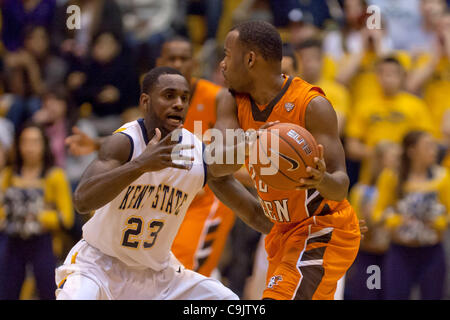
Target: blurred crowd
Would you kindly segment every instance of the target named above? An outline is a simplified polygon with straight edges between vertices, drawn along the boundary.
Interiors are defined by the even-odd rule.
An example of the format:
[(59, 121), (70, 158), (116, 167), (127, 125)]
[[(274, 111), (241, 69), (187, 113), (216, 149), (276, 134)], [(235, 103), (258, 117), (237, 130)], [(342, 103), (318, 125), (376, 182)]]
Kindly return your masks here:
[[(178, 35), (191, 40), (193, 52), (194, 76), (224, 85), (219, 64), (223, 57), (223, 41), (228, 30), (237, 23), (249, 20), (265, 20), (278, 27), (284, 43), (282, 65), (283, 73), (301, 78), (322, 88), (336, 110), (340, 133), (346, 153), (348, 173), (351, 181), (349, 198), (360, 218), (364, 218), (370, 230), (361, 242), (360, 253), (345, 278), (343, 299), (441, 299), (450, 297), (446, 288), (450, 240), (446, 236), (449, 220), (450, 200), (450, 1), (442, 0), (108, 0), (1, 0), (0, 51), (0, 299), (54, 299), (54, 270), (81, 235), (81, 227), (88, 217), (79, 215), (73, 208), (71, 196), (84, 170), (96, 155), (74, 155), (67, 146), (65, 138), (80, 131), (92, 138), (109, 135), (124, 123), (141, 117), (139, 106), (140, 80), (143, 74), (155, 66), (165, 41)], [(260, 235), (236, 219), (220, 264), (222, 280), (242, 298), (258, 298), (251, 283), (257, 275)], [(367, 286), (368, 266), (380, 266), (381, 275), (379, 288), (371, 289)], [(68, 28), (68, 19), (76, 19), (67, 8), (73, 4), (80, 8), (79, 28)]]

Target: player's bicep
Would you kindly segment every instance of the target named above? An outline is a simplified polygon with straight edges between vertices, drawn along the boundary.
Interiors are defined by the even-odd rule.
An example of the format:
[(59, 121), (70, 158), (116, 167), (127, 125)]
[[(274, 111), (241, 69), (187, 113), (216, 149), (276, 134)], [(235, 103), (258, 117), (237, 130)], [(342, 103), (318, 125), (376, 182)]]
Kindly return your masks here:
[(328, 172), (342, 171), (346, 172), (344, 149), (341, 142), (338, 131), (337, 115), (334, 109), (327, 99), (319, 96), (311, 100), (306, 110), (305, 119), (305, 127), (314, 137), (319, 145), (320, 143), (324, 148), (324, 158)]
[(235, 129), (240, 128), (237, 113), (237, 107), (235, 99), (231, 93), (227, 89), (222, 89), (218, 94), (216, 99), (217, 113), (217, 119), (214, 127), (220, 130), (225, 131), (225, 129)]
[(130, 159), (130, 153), (132, 149), (132, 142), (125, 134), (117, 133), (104, 139), (102, 143), (99, 151), (98, 156), (88, 167), (82, 177), (81, 182), (85, 179), (100, 174), (107, 172), (118, 167), (126, 162)]

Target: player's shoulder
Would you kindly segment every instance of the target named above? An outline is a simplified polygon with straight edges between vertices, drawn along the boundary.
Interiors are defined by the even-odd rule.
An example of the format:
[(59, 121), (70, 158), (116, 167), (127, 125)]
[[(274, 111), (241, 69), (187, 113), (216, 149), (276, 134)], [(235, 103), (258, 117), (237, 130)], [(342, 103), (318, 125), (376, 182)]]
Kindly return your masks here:
[(210, 81), (205, 79), (196, 79), (195, 86), (195, 93), (199, 93), (203, 96), (210, 96), (215, 97), (222, 88), (221, 86)]
[(124, 132), (127, 130), (132, 129), (138, 127), (140, 123), (138, 122), (142, 122), (143, 125), (143, 119), (141, 118), (126, 123), (121, 125), (121, 126), (112, 133), (115, 134), (120, 132)]
[(316, 95), (325, 96), (325, 94), (323, 90), (320, 86), (309, 83), (299, 77), (293, 77), (287, 89), (286, 94), (290, 96), (291, 98), (296, 100), (300, 102), (307, 100), (312, 96)]

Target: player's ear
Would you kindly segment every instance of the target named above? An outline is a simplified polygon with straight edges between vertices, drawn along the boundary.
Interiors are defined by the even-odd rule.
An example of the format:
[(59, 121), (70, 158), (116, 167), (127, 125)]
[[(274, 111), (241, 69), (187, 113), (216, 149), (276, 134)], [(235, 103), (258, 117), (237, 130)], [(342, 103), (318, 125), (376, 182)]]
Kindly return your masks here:
[(141, 93), (140, 100), (140, 104), (139, 104), (141, 109), (145, 111), (143, 112), (147, 112), (150, 106), (150, 99), (149, 95), (145, 93)]
[(156, 61), (156, 67), (158, 67), (162, 66), (162, 58), (160, 57), (158, 57)]
[(253, 67), (254, 64), (256, 59), (256, 55), (254, 51), (249, 51), (249, 53), (247, 55), (247, 60), (246, 62), (249, 68)]

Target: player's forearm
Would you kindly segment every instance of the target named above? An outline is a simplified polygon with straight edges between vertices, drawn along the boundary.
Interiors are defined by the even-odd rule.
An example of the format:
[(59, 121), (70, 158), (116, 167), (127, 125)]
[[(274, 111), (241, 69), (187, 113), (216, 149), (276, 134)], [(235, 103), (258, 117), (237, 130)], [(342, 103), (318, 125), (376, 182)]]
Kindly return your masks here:
[(326, 199), (334, 201), (342, 201), (347, 197), (349, 185), (349, 179), (346, 173), (341, 171), (337, 171), (333, 173), (325, 173), (324, 177), (317, 189), (322, 196)]
[(233, 174), (240, 169), (245, 162), (245, 150), (241, 149), (241, 145), (227, 146), (224, 145), (221, 150), (217, 148), (213, 150), (214, 146), (208, 145), (206, 148), (205, 156), (205, 160), (208, 165), (208, 169), (213, 177), (222, 177), (227, 176)]
[(260, 204), (254, 196), (246, 189), (242, 185), (242, 184), (232, 177), (228, 176), (219, 179), (211, 180), (207, 183), (219, 200), (229, 207), (239, 218), (252, 228), (264, 234), (269, 233), (273, 225), (273, 223), (266, 217)]
[(78, 212), (83, 213), (87, 213), (100, 208), (113, 200), (126, 187), (142, 175), (142, 171), (140, 166), (135, 161), (131, 161), (121, 166), (107, 172), (88, 177), (82, 179), (74, 194), (74, 205)]

